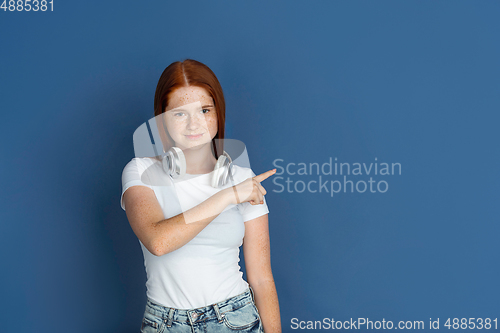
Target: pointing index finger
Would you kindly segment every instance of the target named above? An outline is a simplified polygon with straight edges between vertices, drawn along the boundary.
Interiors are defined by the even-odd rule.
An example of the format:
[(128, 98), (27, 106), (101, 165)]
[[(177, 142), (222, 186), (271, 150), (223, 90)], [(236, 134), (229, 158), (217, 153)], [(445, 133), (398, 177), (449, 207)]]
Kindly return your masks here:
[(266, 179), (272, 175), (276, 172), (276, 169), (273, 169), (258, 175), (252, 178), (259, 182), (261, 182)]

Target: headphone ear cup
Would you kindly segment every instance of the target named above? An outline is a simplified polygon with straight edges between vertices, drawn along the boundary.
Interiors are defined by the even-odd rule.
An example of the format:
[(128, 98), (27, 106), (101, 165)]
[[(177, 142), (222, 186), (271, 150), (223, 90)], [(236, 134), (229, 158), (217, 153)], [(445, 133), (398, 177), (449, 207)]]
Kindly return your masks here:
[(215, 188), (218, 188), (221, 181), (224, 172), (223, 167), (224, 169), (224, 162), (226, 161), (226, 157), (222, 154), (218, 159), (216, 164), (214, 168), (214, 172), (211, 181), (211, 186)]
[(166, 173), (173, 178), (179, 178), (184, 176), (186, 172), (186, 162), (185, 157), (181, 149), (177, 147), (171, 147), (167, 153), (167, 154), (163, 156), (162, 163), (163, 168)]
[(231, 166), (232, 160), (225, 150), (222, 155), (219, 157), (215, 166), (211, 182), (212, 187), (217, 188), (223, 186), (228, 183), (230, 177), (233, 175), (234, 171)]

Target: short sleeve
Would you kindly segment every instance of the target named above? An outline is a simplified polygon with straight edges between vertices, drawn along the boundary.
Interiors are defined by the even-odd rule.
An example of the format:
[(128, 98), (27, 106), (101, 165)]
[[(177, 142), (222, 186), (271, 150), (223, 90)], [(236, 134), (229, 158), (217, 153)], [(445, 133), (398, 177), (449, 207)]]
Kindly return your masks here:
[[(264, 195), (263, 198), (263, 204), (253, 205), (248, 202), (245, 202), (237, 205), (238, 208), (243, 218), (243, 221), (246, 222), (261, 216), (269, 213), (269, 211), (265, 197)], [(251, 177), (256, 177), (255, 173), (251, 170)]]
[(123, 195), (127, 189), (133, 186), (145, 186), (151, 189), (153, 189), (151, 185), (145, 184), (141, 179), (142, 176), (146, 168), (140, 161), (138, 158), (134, 158), (124, 167), (122, 174), (122, 184), (121, 207), (124, 211), (125, 209), (123, 201)]

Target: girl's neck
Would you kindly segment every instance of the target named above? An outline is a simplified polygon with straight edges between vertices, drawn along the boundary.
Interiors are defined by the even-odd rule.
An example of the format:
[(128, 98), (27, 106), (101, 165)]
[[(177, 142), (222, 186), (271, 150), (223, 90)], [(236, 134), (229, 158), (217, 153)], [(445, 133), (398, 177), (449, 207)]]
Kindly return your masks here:
[(211, 143), (203, 145), (202, 147), (196, 147), (191, 149), (187, 149), (183, 150), (184, 155), (186, 160), (186, 173), (191, 174), (204, 174), (212, 172), (216, 164), (216, 160), (211, 150)]

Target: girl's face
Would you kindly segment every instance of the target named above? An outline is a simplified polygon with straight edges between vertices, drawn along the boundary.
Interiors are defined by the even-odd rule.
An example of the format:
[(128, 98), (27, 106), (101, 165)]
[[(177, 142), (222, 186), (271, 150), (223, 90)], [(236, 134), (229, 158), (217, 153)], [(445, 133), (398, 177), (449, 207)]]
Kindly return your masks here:
[(218, 129), (217, 115), (213, 99), (204, 88), (193, 86), (184, 87), (178, 88), (169, 94), (169, 101), (164, 114), (164, 120), (168, 131), (176, 146), (183, 150), (193, 148), (200, 148), (211, 142), (217, 133)]

